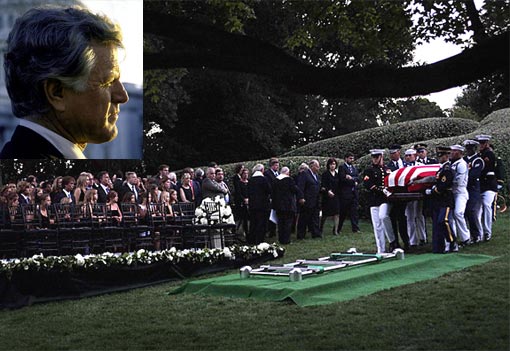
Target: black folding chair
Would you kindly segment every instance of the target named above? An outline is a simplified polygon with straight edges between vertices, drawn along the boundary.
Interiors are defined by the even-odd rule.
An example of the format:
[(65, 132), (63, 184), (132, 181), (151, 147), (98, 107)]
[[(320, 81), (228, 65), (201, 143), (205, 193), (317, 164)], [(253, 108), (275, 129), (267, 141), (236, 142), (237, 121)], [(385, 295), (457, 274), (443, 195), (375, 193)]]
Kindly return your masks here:
[(139, 209), (137, 204), (127, 203), (121, 203), (121, 210), (123, 214), (122, 226), (124, 233), (124, 237), (127, 242), (126, 245), (129, 251), (142, 248), (152, 249), (151, 227), (145, 223), (146, 218), (141, 218), (139, 214)]
[[(46, 227), (43, 226), (42, 219), (38, 205), (27, 204), (29, 205), (21, 205), (24, 224), (24, 233), (22, 239), (23, 252), (24, 256), (30, 256), (41, 253), (47, 256), (50, 255), (59, 255), (59, 249), (58, 232), (55, 225), (50, 225)], [(52, 209), (51, 206), (48, 210), (48, 215), (52, 220)]]
[(23, 226), (12, 224), (16, 221), (16, 217), (22, 221), (21, 208), (20, 206), (10, 208), (6, 205), (2, 204), (0, 207), (0, 258), (12, 258), (21, 257), (22, 255), (21, 237), (23, 232)]

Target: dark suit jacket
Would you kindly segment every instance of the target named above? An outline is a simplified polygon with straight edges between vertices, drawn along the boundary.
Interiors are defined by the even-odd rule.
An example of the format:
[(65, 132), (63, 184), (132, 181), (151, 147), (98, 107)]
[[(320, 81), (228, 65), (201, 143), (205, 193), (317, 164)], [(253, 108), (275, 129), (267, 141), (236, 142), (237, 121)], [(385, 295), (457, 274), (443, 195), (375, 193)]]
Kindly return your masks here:
[(30, 199), (29, 198), (25, 199), (21, 194), (18, 194), (18, 201), (20, 205), (28, 204), (30, 203)]
[[(99, 183), (96, 188), (98, 193), (98, 203), (107, 203), (107, 194), (104, 190), (102, 186)], [(121, 201), (121, 200), (122, 199), (118, 200)]]
[(270, 185), (273, 185), (276, 180), (276, 177), (272, 169), (266, 169), (263, 174), (264, 174), (264, 178), (265, 176), (268, 181), (269, 181)]
[[(339, 169), (339, 198), (349, 199), (357, 196), (357, 190), (356, 185), (359, 184), (359, 175), (358, 171), (356, 167), (352, 166), (351, 171), (345, 162)], [(347, 179), (346, 176), (349, 175), (354, 179)]]
[(281, 179), (276, 179), (273, 185), (272, 194), (272, 208), (277, 211), (297, 212), (296, 200), (303, 197), (302, 192), (296, 184), (293, 178), (289, 177), (285, 177)]
[(12, 136), (10, 141), (6, 143), (0, 155), (0, 159), (47, 159), (49, 158), (54, 159), (63, 158), (63, 154), (59, 151), (49, 142), (44, 138), (30, 129), (20, 126), (18, 126)]
[(320, 176), (316, 175), (316, 180), (313, 176), (311, 170), (307, 169), (301, 173), (301, 174), (298, 178), (298, 186), (303, 194), (303, 197), (305, 200), (304, 206), (308, 208), (315, 208), (319, 207)]
[[(67, 197), (63, 190), (60, 190), (55, 196), (54, 201), (55, 199), (55, 203), (60, 203), (61, 199)], [(71, 196), (72, 204), (76, 205), (76, 200), (72, 191), (71, 192)]]
[[(394, 164), (394, 162), (395, 161), (391, 160), (386, 164), (387, 168), (388, 168), (392, 171), (394, 171), (398, 169)], [(402, 160), (403, 167), (405, 167), (405, 162)]]
[(270, 204), (271, 186), (265, 176), (254, 176), (256, 177), (251, 177), (248, 183), (249, 210), (261, 211), (265, 210), (270, 211)]
[[(122, 185), (119, 190), (119, 202), (121, 202), (124, 196), (127, 192), (132, 192), (130, 186), (126, 183)], [(140, 194), (141, 190), (137, 187), (136, 186), (137, 195), (138, 195), (137, 199), (137, 203), (140, 204), (142, 199), (141, 200)]]

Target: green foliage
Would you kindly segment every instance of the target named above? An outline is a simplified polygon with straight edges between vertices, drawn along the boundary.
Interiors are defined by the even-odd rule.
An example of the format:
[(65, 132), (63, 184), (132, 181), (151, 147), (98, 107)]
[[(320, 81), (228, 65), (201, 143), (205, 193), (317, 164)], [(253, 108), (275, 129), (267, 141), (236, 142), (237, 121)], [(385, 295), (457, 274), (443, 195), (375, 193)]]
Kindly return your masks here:
[(509, 74), (507, 72), (492, 75), (481, 80), (471, 83), (465, 88), (460, 96), (455, 99), (455, 107), (461, 107), (468, 108), (477, 115), (479, 121), (480, 120), (491, 112), (500, 109), (510, 107), (509, 82)]
[(448, 111), (448, 116), (452, 118), (455, 118), (468, 119), (476, 121), (480, 121), (481, 119), (470, 107), (460, 106), (455, 106), (449, 110)]
[(391, 125), (373, 128), (352, 133), (324, 140), (301, 147), (284, 154), (284, 156), (311, 155), (316, 155), (342, 157), (348, 152), (354, 153), (357, 158), (367, 154), (370, 149), (375, 148), (386, 148), (393, 144), (398, 143), (402, 145), (407, 144), (413, 144), (417, 142), (427, 140), (434, 137), (442, 137), (453, 136), (470, 132), (476, 129), (479, 125), (476, 121), (445, 118), (429, 118), (424, 120), (403, 122)]
[(285, 40), (285, 46), (298, 56), (303, 57), (316, 64), (326, 64), (337, 67), (357, 67), (377, 62), (398, 65), (407, 62), (412, 58), (413, 38), (410, 31), (411, 21), (410, 12), (406, 9), (405, 2), (385, 1), (292, 1), (284, 4), (285, 11), (290, 12), (293, 18), (291, 35)]

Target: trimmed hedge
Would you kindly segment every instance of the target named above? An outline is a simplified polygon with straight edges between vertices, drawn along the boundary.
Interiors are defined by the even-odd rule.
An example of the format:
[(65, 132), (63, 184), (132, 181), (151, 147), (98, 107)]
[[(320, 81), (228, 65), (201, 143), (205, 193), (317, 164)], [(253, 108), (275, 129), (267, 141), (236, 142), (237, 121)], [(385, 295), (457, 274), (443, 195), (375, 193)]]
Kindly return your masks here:
[(430, 118), (428, 119), (409, 121), (396, 124), (368, 129), (312, 143), (288, 152), (281, 156), (288, 156), (311, 155), (331, 156), (343, 158), (346, 152), (352, 152), (357, 158), (367, 154), (371, 148), (386, 148), (393, 144), (414, 144), (421, 141), (438, 138), (448, 137), (465, 134), (476, 130), (479, 126), (479, 122), (471, 120), (454, 118)]
[[(456, 144), (462, 145), (463, 141), (467, 139), (471, 139), (480, 134), (488, 134), (492, 136), (490, 143), (494, 146), (496, 155), (502, 159), (506, 174), (507, 182), (510, 178), (510, 109), (502, 109), (492, 113), (485, 118), (479, 123), (479, 127), (474, 130), (467, 133), (463, 133), (448, 137), (436, 138), (422, 141), (428, 145), (429, 156), (435, 157), (435, 150), (436, 146), (448, 146)], [(370, 164), (370, 155), (366, 154), (357, 160), (358, 168), (364, 169)], [(413, 147), (417, 141), (413, 141), (406, 144), (401, 143), (403, 150)], [(384, 157), (389, 160), (388, 154)]]

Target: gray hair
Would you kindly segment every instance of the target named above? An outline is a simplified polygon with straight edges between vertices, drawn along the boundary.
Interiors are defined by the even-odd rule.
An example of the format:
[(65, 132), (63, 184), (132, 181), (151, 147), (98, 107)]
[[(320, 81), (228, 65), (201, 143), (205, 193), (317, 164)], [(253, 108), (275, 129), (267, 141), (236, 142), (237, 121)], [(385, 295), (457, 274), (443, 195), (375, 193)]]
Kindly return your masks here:
[(172, 181), (174, 182), (177, 181), (177, 176), (175, 172), (171, 172), (168, 174), (168, 178)]
[(64, 87), (79, 91), (83, 91), (86, 87), (89, 75), (95, 62), (95, 56), (91, 45), (96, 43), (123, 48), (121, 31), (119, 26), (105, 16), (94, 14), (88, 10), (80, 7), (58, 7), (52, 6), (31, 9), (17, 19), (8, 37), (4, 64), (7, 90), (9, 94), (14, 115), (20, 117), (37, 114), (41, 115), (51, 111), (44, 90), (44, 82), (49, 79), (54, 79), (60, 81)]
[(285, 166), (285, 167), (282, 168), (280, 172), (281, 174), (285, 174), (288, 175), (290, 170), (289, 168)]
[(298, 168), (298, 171), (303, 171), (309, 168), (308, 164), (304, 162), (303, 163), (302, 162)]
[(256, 173), (254, 172), (258, 171), (262, 172), (264, 170), (264, 166), (261, 164), (257, 164), (253, 167), (252, 172), (252, 173)]
[(197, 168), (199, 169), (196, 169), (194, 173), (195, 175), (195, 177), (202, 177), (204, 176), (204, 172), (201, 168)]

